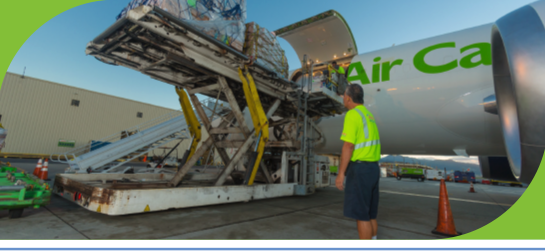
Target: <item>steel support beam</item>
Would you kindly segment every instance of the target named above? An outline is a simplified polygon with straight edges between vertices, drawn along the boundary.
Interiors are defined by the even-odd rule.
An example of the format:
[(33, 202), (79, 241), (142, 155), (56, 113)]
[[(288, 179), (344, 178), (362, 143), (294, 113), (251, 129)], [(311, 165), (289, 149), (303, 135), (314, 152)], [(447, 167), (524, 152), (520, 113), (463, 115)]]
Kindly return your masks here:
[[(197, 161), (213, 144), (213, 142), (211, 136), (209, 136), (207, 140), (203, 142), (201, 146), (194, 154), (182, 167), (174, 176), (169, 183), (169, 186), (176, 186), (180, 183), (181, 179), (185, 176), (190, 169)], [(229, 122), (223, 121), (222, 120), (219, 127), (225, 127), (228, 123)], [(232, 112), (226, 117), (231, 118), (233, 117)], [(206, 116), (203, 118), (207, 118)], [(227, 165), (227, 163), (223, 162)], [(197, 107), (196, 105), (193, 106)]]
[(245, 141), (243, 140), (222, 140), (224, 141), (219, 141), (215, 142), (216, 149), (217, 148), (239, 148), (243, 145)]
[(181, 180), (187, 173), (190, 169), (205, 152), (211, 147), (213, 143), (211, 138), (210, 137), (205, 141), (204, 141), (199, 149), (196, 150), (194, 154), (182, 167), (174, 176), (170, 181), (168, 185), (172, 187), (176, 187), (180, 182)]
[(242, 134), (242, 130), (239, 128), (230, 127), (228, 128), (213, 128), (209, 130), (209, 134), (213, 135), (218, 134)]
[(219, 89), (220, 88), (219, 84), (214, 84), (212, 85), (211, 85), (203, 87), (193, 89), (192, 88), (190, 92), (188, 89), (188, 94), (190, 95), (199, 93), (204, 92), (206, 92)]
[(238, 107), (238, 102), (228, 85), (227, 81), (224, 77), (220, 76), (218, 79), (220, 85), (222, 90), (226, 96), (229, 104), (232, 110), (235, 114), (235, 117), (239, 126), (243, 131), (244, 136), (247, 137), (250, 135), (250, 132), (245, 121), (243, 114), (239, 106)]
[(255, 135), (250, 135), (245, 141), (243, 145), (238, 149), (233, 158), (222, 172), (216, 181), (215, 186), (219, 186), (223, 185), (226, 179), (231, 173), (234, 169), (235, 164), (239, 162), (242, 157), (247, 151), (251, 145), (256, 139)]
[(272, 117), (272, 116), (276, 111), (281, 103), (281, 100), (280, 99), (276, 99), (274, 103), (273, 103), (269, 109), (269, 110), (266, 115), (267, 120), (268, 119)]
[(274, 183), (274, 181), (271, 176), (271, 175), (266, 166), (267, 165), (265, 165), (263, 160), (261, 160), (260, 165), (261, 170), (264, 175), (266, 179), (268, 184)]

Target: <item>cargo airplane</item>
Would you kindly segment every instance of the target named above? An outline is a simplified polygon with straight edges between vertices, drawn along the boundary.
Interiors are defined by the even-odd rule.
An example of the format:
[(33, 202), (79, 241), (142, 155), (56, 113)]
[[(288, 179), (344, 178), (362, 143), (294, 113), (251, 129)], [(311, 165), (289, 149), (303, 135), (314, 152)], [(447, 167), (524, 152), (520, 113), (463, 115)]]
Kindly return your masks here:
[[(383, 154), (402, 154), (478, 156), (484, 178), (517, 181), (530, 183), (536, 173), (545, 150), (545, 1), (538, 1), (509, 13), (493, 23), (363, 54), (358, 54), (356, 43), (346, 22), (338, 12), (329, 11), (276, 31), (277, 35), (287, 40), (295, 50), (303, 64), (304, 54), (310, 59), (317, 69), (334, 60), (346, 68), (348, 81), (362, 85), (364, 90), (364, 104), (375, 116), (379, 129)], [(344, 116), (340, 115), (321, 119), (318, 125), (325, 132), (325, 142), (315, 150), (322, 154), (340, 154), (342, 143), (340, 138)], [(290, 76), (291, 80), (296, 81), (301, 78), (301, 70), (296, 70)]]

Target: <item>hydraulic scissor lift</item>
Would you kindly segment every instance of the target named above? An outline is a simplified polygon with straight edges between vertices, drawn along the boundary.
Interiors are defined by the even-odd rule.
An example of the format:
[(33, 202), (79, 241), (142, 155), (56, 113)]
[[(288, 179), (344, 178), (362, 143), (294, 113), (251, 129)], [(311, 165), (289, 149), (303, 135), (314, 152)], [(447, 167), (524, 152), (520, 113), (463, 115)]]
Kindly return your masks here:
[[(192, 143), (184, 155), (184, 163), (175, 174), (58, 174), (55, 180), (54, 192), (90, 210), (110, 215), (119, 215), (214, 204), (245, 201), (284, 196), (313, 194), (316, 188), (329, 185), (328, 159), (315, 155), (312, 151), (313, 146), (323, 141), (323, 135), (314, 120), (344, 112), (342, 100), (329, 98), (333, 93), (318, 92), (314, 93), (304, 88), (311, 85), (313, 63), (303, 67), (303, 80), (300, 84), (277, 77), (275, 73), (253, 61), (245, 55), (196, 30), (159, 8), (144, 6), (129, 11), (127, 16), (119, 20), (87, 46), (86, 53), (105, 63), (124, 66), (141, 72), (151, 77), (175, 86), (186, 121), (189, 126)], [(216, 150), (225, 166), (217, 173), (196, 174), (190, 171), (195, 163), (212, 147)], [(213, 121), (205, 115), (208, 107), (201, 104), (197, 94), (215, 98), (217, 102), (228, 102), (231, 112)], [(201, 132), (204, 127), (210, 136), (201, 142)], [(251, 121), (246, 120), (243, 107), (249, 112)], [(197, 115), (203, 124), (198, 123)], [(319, 99), (308, 98), (323, 96)]]

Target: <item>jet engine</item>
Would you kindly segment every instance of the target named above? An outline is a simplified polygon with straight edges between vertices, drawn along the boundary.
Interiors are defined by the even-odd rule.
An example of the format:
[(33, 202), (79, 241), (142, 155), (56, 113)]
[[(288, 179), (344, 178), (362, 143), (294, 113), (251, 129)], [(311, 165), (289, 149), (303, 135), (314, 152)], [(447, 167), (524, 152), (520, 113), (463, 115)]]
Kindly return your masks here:
[(510, 181), (515, 182), (518, 180), (514, 176), (510, 166), (509, 161), (507, 157), (495, 156), (479, 156), (479, 161), (483, 177), (486, 178), (504, 181)]
[[(545, 28), (544, 24), (545, 16), (545, 1), (539, 1), (515, 10), (496, 21), (492, 29), (491, 39), (495, 95), (497, 106), (497, 111), (501, 124), (509, 166), (514, 177), (524, 183), (530, 183), (537, 171), (545, 151)], [(493, 175), (493, 170), (497, 168), (502, 175), (506, 168), (504, 164), (493, 167), (494, 162), (484, 162), (483, 174)], [(489, 157), (482, 157), (483, 161)]]

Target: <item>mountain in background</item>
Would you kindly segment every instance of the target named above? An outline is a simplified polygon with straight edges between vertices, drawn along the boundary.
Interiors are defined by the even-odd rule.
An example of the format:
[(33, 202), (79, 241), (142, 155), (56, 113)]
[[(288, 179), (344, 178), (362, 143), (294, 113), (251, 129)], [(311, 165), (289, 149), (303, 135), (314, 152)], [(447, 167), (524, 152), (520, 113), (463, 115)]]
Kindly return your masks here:
[(389, 155), (382, 158), (379, 162), (395, 162), (402, 163), (404, 159), (405, 163), (412, 163), (425, 165), (442, 170), (446, 168), (447, 172), (449, 173), (452, 171), (467, 171), (468, 167), (472, 172), (474, 172), (476, 176), (483, 176), (479, 165), (475, 164), (467, 163), (456, 162), (452, 160), (441, 160), (419, 159), (409, 157), (393, 156)]

